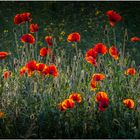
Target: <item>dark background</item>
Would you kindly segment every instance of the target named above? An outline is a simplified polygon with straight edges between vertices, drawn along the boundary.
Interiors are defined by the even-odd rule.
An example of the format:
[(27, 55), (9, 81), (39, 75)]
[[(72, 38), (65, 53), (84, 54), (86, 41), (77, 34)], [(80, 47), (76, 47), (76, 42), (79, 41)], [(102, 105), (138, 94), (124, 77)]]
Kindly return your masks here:
[[(140, 2), (119, 2), (121, 1), (115, 2), (94, 2), (96, 1), (90, 2), (55, 2), (51, 1), (37, 2), (38, 1), (30, 2), (13, 2), (6, 2), (2, 1), (4, 2), (0, 2), (0, 51), (13, 50), (15, 43), (13, 36), (13, 30), (15, 27), (13, 20), (14, 16), (18, 13), (26, 12), (30, 12), (32, 14), (33, 22), (39, 24), (39, 37), (41, 41), (47, 33), (45, 29), (50, 27), (53, 31), (52, 32), (57, 34), (60, 30), (64, 30), (67, 34), (71, 32), (76, 31), (80, 32), (83, 37), (83, 44), (81, 48), (84, 49), (88, 47), (92, 47), (93, 43), (97, 41), (101, 41), (102, 36), (102, 32), (105, 24), (108, 18), (104, 15), (106, 11), (112, 9), (120, 13), (123, 18), (123, 21), (117, 25), (118, 30), (120, 38), (124, 38), (121, 34), (125, 28), (127, 28), (129, 37), (138, 36), (140, 37)], [(130, 53), (132, 57), (136, 60), (137, 64), (140, 64), (139, 60), (140, 56), (140, 44), (136, 43), (134, 44), (128, 43), (127, 49)], [(98, 10), (100, 14), (96, 15), (96, 13)]]

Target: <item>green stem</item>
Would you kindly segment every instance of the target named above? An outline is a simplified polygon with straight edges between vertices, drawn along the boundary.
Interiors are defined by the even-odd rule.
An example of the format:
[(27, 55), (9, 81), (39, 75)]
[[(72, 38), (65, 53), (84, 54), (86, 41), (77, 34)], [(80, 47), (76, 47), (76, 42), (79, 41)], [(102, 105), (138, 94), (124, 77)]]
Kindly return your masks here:
[(36, 60), (37, 60), (37, 54), (38, 50), (37, 52), (37, 46), (38, 36), (38, 32), (36, 32), (35, 35), (36, 39), (34, 51), (34, 55)]
[(29, 25), (27, 21), (26, 23), (26, 33), (28, 33), (28, 30), (29, 26), (27, 25)]
[(110, 45), (109, 32), (108, 27), (106, 25), (106, 30), (107, 34), (106, 35), (109, 48), (111, 45)]
[(125, 58), (124, 54), (125, 56), (125, 47), (126, 43), (125, 45), (126, 42), (127, 30), (126, 28), (125, 30), (124, 36), (123, 45), (122, 57), (122, 61), (124, 61), (124, 56)]
[(18, 47), (19, 47), (17, 34), (14, 32), (14, 34), (16, 45), (16, 51), (18, 59), (20, 59)]
[(77, 57), (78, 53), (77, 42), (75, 42), (75, 45), (76, 55)]
[(117, 46), (116, 39), (116, 35), (115, 28), (113, 28), (113, 30), (114, 42), (115, 48)]

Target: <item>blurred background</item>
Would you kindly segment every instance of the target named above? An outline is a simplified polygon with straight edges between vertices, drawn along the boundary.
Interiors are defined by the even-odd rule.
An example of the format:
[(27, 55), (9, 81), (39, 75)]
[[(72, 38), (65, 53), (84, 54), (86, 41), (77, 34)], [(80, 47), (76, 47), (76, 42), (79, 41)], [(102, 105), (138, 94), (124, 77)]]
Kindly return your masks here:
[[(0, 4), (0, 51), (13, 51), (15, 46), (15, 42), (13, 32), (16, 27), (13, 22), (13, 19), (16, 14), (24, 12), (31, 12), (33, 20), (32, 23), (37, 23), (39, 26), (39, 33), (38, 31), (40, 41), (42, 46), (45, 46), (44, 37), (49, 34), (53, 34), (56, 38), (61, 32), (65, 32), (66, 36), (70, 33), (76, 31), (81, 34), (81, 43), (79, 47), (84, 51), (92, 47), (94, 43), (102, 42), (105, 39), (104, 34), (105, 24), (109, 24), (107, 18), (105, 14), (107, 10), (114, 10), (118, 12), (123, 18), (122, 22), (117, 24), (116, 30), (117, 42), (122, 44), (124, 36), (124, 30), (127, 29), (128, 33), (128, 39), (129, 41), (131, 37), (136, 36), (140, 37), (140, 2), (133, 1), (129, 2), (123, 2), (119, 1), (113, 2), (106, 1), (106, 2), (95, 1), (87, 2), (67, 2), (45, 1), (31, 1), (27, 2), (20, 1), (22, 2), (15, 1), (7, 2), (1, 1)], [(140, 43), (132, 43), (128, 41), (128, 43), (126, 43), (126, 51), (130, 52), (132, 59), (136, 60), (136, 64), (140, 64)], [(111, 39), (111, 34), (110, 37)], [(63, 44), (58, 44), (61, 45)]]

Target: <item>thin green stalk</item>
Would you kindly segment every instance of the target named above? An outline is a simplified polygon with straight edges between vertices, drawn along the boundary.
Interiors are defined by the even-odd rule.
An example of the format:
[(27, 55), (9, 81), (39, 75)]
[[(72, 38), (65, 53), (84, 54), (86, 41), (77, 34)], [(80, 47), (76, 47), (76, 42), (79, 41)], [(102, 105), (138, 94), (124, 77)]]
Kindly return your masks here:
[(38, 37), (38, 32), (36, 32), (35, 35), (36, 40), (35, 45), (34, 52), (35, 58), (37, 61), (38, 48), (37, 50)]
[(110, 41), (109, 34), (109, 30), (106, 24), (106, 34), (108, 45), (109, 46), (111, 46)]
[(117, 42), (116, 39), (116, 35), (115, 28), (113, 28), (113, 30), (114, 42), (115, 47), (117, 47), (117, 43), (115, 42)]
[(29, 30), (29, 24), (30, 23), (26, 22), (26, 30), (25, 28), (26, 32), (27, 34)]
[(16, 32), (14, 32), (15, 41), (16, 45), (16, 51), (18, 59), (20, 59), (19, 46), (18, 42), (18, 38)]
[(76, 56), (78, 56), (78, 52), (77, 43), (78, 42), (75, 42), (74, 46), (75, 44)]
[(123, 46), (122, 57), (122, 61), (124, 61), (125, 53), (125, 49), (126, 41), (126, 37), (128, 33), (127, 34), (127, 29), (125, 29), (124, 35)]

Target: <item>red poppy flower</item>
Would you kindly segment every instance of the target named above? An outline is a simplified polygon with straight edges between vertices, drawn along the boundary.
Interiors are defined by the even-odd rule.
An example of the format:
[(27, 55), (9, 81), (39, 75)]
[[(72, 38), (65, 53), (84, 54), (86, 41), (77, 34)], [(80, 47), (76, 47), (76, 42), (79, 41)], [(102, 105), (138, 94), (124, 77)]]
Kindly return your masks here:
[(135, 104), (133, 100), (131, 99), (127, 99), (123, 100), (124, 105), (130, 109), (133, 109), (134, 108), (134, 104)]
[(109, 99), (106, 93), (104, 92), (98, 92), (97, 94), (96, 92), (95, 99), (95, 100), (98, 104), (98, 108), (100, 111), (104, 111), (108, 106), (109, 102)]
[(11, 72), (9, 71), (4, 71), (4, 79), (7, 79), (11, 74)]
[(49, 74), (55, 77), (59, 76), (58, 75), (58, 71), (55, 65), (51, 65), (47, 67), (48, 73)]
[(119, 14), (112, 10), (108, 10), (110, 11), (107, 11), (106, 15), (108, 16), (110, 23), (111, 26), (115, 26), (116, 23), (120, 21), (121, 21), (122, 18)]
[(125, 72), (126, 75), (130, 75), (134, 76), (136, 74), (136, 70), (133, 68), (128, 68)]
[(44, 56), (52, 54), (52, 49), (44, 47), (40, 49), (40, 56), (44, 57)]
[(30, 24), (30, 27), (29, 28), (31, 33), (37, 32), (38, 30), (38, 24)]
[(67, 38), (67, 41), (70, 42), (80, 42), (80, 34), (78, 32), (74, 32), (74, 33), (69, 34)]
[(95, 101), (98, 102), (99, 102), (109, 97), (108, 96), (105, 92), (99, 92), (97, 93), (96, 93), (95, 97)]
[(97, 52), (98, 53), (100, 53), (104, 55), (107, 53), (107, 48), (104, 44), (100, 43), (96, 44), (93, 48), (93, 50)]
[(28, 12), (23, 13), (21, 14), (23, 22), (28, 22), (32, 20), (31, 18), (31, 14)]
[(82, 100), (82, 98), (80, 94), (76, 93), (72, 93), (69, 97), (69, 99), (73, 99), (71, 100), (78, 102), (79, 104)]
[(95, 73), (94, 75), (93, 73), (92, 79), (95, 81), (100, 81), (105, 79), (105, 75), (100, 73)]
[(93, 49), (89, 49), (86, 53), (86, 57), (90, 57), (90, 56), (94, 58), (95, 60), (97, 57), (98, 53)]
[(109, 54), (116, 60), (118, 60), (119, 56), (119, 53), (116, 47), (113, 46), (109, 48)]
[(21, 15), (22, 14), (17, 14), (14, 18), (14, 23), (17, 25), (21, 24), (22, 22), (23, 24), (23, 19)]
[(138, 37), (133, 37), (129, 40), (132, 42), (140, 42), (140, 38)]
[(0, 52), (0, 60), (4, 59), (10, 54), (8, 52)]
[(52, 36), (47, 36), (46, 35), (45, 40), (48, 46), (52, 46), (53, 45), (52, 40)]
[(27, 69), (27, 70), (31, 71), (35, 71), (37, 69), (36, 62), (35, 60), (32, 60), (30, 61), (25, 65)]
[(35, 43), (35, 39), (33, 35), (29, 34), (25, 34), (20, 38), (21, 42), (25, 43), (34, 44)]
[(103, 112), (108, 106), (109, 102), (109, 98), (105, 98), (99, 101), (98, 109)]
[(71, 99), (65, 99), (62, 103), (63, 107), (68, 108), (74, 108), (74, 104), (75, 105), (73, 100)]
[(86, 53), (85, 60), (89, 63), (95, 65), (93, 66), (97, 66), (96, 59), (98, 53), (94, 50), (93, 49), (89, 49)]
[(43, 69), (47, 66), (46, 65), (42, 63), (38, 63), (37, 65), (36, 63), (36, 69), (37, 71), (41, 71), (42, 73)]
[(44, 68), (42, 73), (46, 75), (46, 76), (51, 75), (54, 77), (57, 77), (58, 75), (58, 71), (55, 65), (52, 65), (48, 66)]

